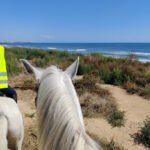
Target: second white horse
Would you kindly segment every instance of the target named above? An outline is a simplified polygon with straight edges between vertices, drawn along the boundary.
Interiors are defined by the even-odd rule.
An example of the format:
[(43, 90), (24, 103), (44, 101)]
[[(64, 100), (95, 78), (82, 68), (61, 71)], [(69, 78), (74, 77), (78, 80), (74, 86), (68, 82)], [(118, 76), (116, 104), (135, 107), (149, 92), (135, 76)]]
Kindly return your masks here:
[(21, 150), (22, 146), (23, 139), (24, 135), (24, 128), (23, 123), (22, 116), (18, 107), (18, 106), (14, 100), (10, 98), (4, 97), (0, 97), (0, 150), (8, 150), (9, 147), (12, 150)]

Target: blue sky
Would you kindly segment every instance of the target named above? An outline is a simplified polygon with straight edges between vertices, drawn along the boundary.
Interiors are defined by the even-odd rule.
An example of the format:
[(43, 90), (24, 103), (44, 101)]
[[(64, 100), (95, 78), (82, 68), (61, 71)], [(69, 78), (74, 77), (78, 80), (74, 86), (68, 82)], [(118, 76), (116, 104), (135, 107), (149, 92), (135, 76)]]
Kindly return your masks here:
[(49, 42), (150, 42), (150, 0), (1, 0), (0, 5), (1, 5), (0, 22), (0, 41), (8, 41)]

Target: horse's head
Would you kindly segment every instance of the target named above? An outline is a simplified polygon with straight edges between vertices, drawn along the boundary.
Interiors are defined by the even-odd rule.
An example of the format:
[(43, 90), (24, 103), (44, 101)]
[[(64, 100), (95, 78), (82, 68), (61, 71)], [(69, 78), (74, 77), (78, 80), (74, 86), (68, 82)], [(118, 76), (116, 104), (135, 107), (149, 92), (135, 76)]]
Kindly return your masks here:
[[(48, 67), (45, 69), (38, 68), (34, 66), (29, 62), (27, 60), (23, 59), (19, 60), (22, 62), (26, 69), (28, 73), (33, 74), (34, 74), (35, 80), (36, 78), (37, 85), (35, 91), (38, 92), (39, 90), (40, 84), (41, 86), (42, 81), (48, 77), (54, 77), (52, 76), (58, 77), (57, 79), (53, 79), (48, 82), (48, 84), (55, 85), (56, 83), (56, 82), (60, 84), (63, 83), (70, 83), (71, 86), (71, 79), (73, 80), (77, 73), (78, 68), (79, 64), (79, 58), (78, 56), (77, 60), (68, 67), (67, 68), (65, 71), (60, 70), (60, 69), (55, 66), (52, 66)], [(37, 103), (37, 99), (38, 93), (35, 99), (35, 104)], [(65, 82), (68, 81), (70, 82)]]
[[(28, 72), (34, 74), (36, 80), (39, 87), (43, 87), (41, 88), (40, 88), (37, 87), (39, 94), (38, 92), (38, 99), (40, 99), (41, 100), (39, 95), (40, 95), (39, 93), (44, 93), (46, 92), (41, 90), (45, 89), (43, 90), (53, 90), (57, 85), (57, 87), (61, 87), (61, 89), (66, 89), (66, 90), (70, 96), (70, 97), (72, 100), (77, 109), (78, 114), (82, 125), (84, 129), (84, 126), (83, 119), (79, 102), (76, 92), (71, 81), (72, 80), (73, 80), (77, 73), (78, 68), (79, 64), (79, 57), (64, 71), (61, 70), (55, 66), (51, 66), (45, 69), (43, 69), (35, 67), (28, 62), (27, 60), (23, 59), (21, 59), (21, 61), (25, 67)], [(57, 91), (59, 91), (58, 89)], [(40, 92), (41, 91), (43, 92)], [(37, 98), (36, 99), (37, 101)]]
[(30, 64), (27, 60), (23, 59), (20, 60), (23, 64), (28, 72), (28, 73), (33, 74), (34, 74), (36, 80), (38, 85), (40, 85), (41, 82), (43, 77), (50, 74), (52, 72), (53, 72), (54, 69), (55, 71), (60, 73), (67, 77), (72, 78), (70, 79), (74, 79), (75, 75), (76, 76), (79, 64), (79, 58), (78, 56), (77, 60), (68, 67), (67, 68), (65, 71), (63, 71), (58, 68), (54, 66), (51, 66), (45, 69), (38, 68)]

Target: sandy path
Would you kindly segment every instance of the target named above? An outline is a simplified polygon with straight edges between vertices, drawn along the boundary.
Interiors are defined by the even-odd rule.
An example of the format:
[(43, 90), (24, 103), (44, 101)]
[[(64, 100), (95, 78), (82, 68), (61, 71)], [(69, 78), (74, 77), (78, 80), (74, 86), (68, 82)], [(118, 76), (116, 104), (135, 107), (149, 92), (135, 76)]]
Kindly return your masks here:
[(18, 102), (21, 113), (22, 112), (24, 123), (25, 129), (25, 133), (23, 145), (23, 149), (21, 150), (37, 150), (37, 127), (36, 125), (35, 110), (36, 112), (34, 102), (35, 96), (35, 92), (31, 90), (17, 90), (18, 98)]
[(93, 133), (102, 138), (104, 138), (108, 140), (110, 140), (113, 138), (118, 144), (123, 146), (125, 149), (134, 150), (144, 150), (145, 148), (141, 145), (137, 145), (133, 142), (133, 138), (130, 136), (132, 135), (138, 131), (139, 127), (139, 126), (147, 116), (150, 116), (150, 101), (144, 99), (136, 95), (130, 95), (126, 93), (126, 91), (118, 87), (113, 86), (109, 85), (98, 85), (101, 86), (103, 88), (109, 89), (112, 94), (115, 98), (117, 103), (120, 110), (125, 111), (126, 121), (125, 126), (120, 128), (112, 128), (107, 122), (107, 121), (102, 118), (100, 119), (85, 119), (86, 128), (87, 128), (89, 132)]
[[(146, 149), (141, 145), (138, 145), (134, 144), (133, 140), (130, 135), (132, 135), (137, 132), (139, 125), (146, 117), (146, 116), (150, 116), (150, 101), (148, 101), (138, 96), (134, 95), (129, 95), (122, 89), (121, 88), (109, 85), (101, 85), (102, 88), (105, 88), (110, 90), (112, 94), (115, 98), (118, 104), (120, 110), (126, 111), (125, 112), (126, 118), (126, 122), (124, 127), (118, 128), (112, 128), (105, 119), (101, 118), (93, 118), (89, 119), (85, 118), (85, 122), (86, 128), (89, 132), (94, 134), (98, 136), (99, 138), (104, 139), (110, 140), (113, 138), (115, 142), (122, 146), (126, 149), (133, 150), (137, 149), (138, 150), (142, 150)], [(35, 92), (31, 90), (17, 90), (18, 95), (19, 99), (19, 106), (21, 111), (23, 115), (25, 128), (25, 137), (23, 146), (23, 150), (37, 150), (37, 131), (35, 112), (34, 97), (35, 99)]]

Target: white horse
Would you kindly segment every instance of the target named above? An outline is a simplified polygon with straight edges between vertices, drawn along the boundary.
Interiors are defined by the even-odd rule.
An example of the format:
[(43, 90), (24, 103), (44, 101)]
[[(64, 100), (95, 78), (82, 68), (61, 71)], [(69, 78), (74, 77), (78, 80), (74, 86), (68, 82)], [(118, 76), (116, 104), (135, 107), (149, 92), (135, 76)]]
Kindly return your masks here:
[(76, 75), (79, 63), (79, 58), (64, 71), (60, 70), (55, 66), (51, 66), (44, 70), (33, 66), (25, 59), (20, 59), (29, 73), (34, 73), (37, 81), (38, 81), (39, 87), (37, 98), (37, 115), (38, 119), (39, 137), (39, 149), (42, 150), (98, 150), (102, 149), (99, 145), (86, 134), (83, 119), (83, 117), (77, 94), (72, 83), (71, 78), (73, 79)]
[(24, 134), (24, 128), (23, 123), (22, 116), (16, 103), (13, 99), (5, 97), (0, 97), (0, 150), (8, 150), (9, 147), (12, 150), (21, 150)]

